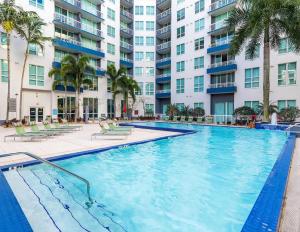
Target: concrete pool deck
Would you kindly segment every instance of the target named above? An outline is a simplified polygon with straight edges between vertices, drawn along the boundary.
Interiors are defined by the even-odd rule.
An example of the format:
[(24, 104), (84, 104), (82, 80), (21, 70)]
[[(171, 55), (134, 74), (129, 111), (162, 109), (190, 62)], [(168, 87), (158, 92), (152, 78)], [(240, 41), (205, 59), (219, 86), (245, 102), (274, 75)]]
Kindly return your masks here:
[[(57, 156), (65, 154), (113, 146), (153, 139), (168, 136), (177, 135), (181, 133), (175, 132), (154, 130), (135, 128), (131, 135), (130, 135), (125, 139), (121, 140), (117, 140), (110, 137), (101, 137), (91, 140), (91, 134), (99, 132), (99, 125), (95, 124), (83, 124), (82, 130), (50, 138), (44, 139), (39, 141), (27, 142), (17, 138), (17, 142), (12, 139), (8, 138), (5, 143), (2, 138), (6, 135), (15, 134), (15, 128), (6, 128), (0, 127), (0, 154), (16, 152), (29, 152), (44, 158)], [(27, 161), (32, 159), (24, 155), (19, 155), (11, 157), (1, 158), (0, 162), (0, 166)]]

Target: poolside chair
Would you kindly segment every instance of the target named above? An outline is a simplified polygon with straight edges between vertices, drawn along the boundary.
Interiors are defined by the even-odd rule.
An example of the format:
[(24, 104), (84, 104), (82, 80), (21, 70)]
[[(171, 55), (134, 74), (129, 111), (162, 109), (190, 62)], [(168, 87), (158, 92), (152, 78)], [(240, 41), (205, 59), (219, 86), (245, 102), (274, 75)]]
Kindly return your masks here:
[(70, 133), (74, 131), (73, 129), (63, 128), (55, 128), (51, 127), (51, 125), (47, 123), (42, 124), (44, 125), (45, 130), (59, 132), (66, 133)]
[(203, 123), (204, 120), (203, 119), (205, 118), (201, 117), (197, 117), (197, 123)]
[(178, 116), (173, 116), (173, 120), (175, 123), (178, 119)]
[(96, 133), (93, 133), (91, 136), (91, 141), (93, 138), (100, 137), (113, 137), (114, 139), (118, 138), (121, 139), (125, 139), (127, 138), (129, 134), (128, 132), (116, 131), (108, 131), (105, 129), (100, 125), (100, 132)]
[(185, 122), (186, 121), (186, 117), (185, 116), (181, 116), (180, 121), (181, 122)]
[(191, 116), (188, 117), (188, 122), (191, 123), (192, 123), (194, 118)]
[(4, 136), (4, 142), (6, 142), (6, 139), (9, 138), (14, 138), (14, 142), (16, 138), (28, 138), (32, 141), (33, 140), (38, 140), (47, 138), (48, 136), (47, 134), (43, 133), (26, 132), (23, 126), (17, 126), (16, 128), (15, 126), (16, 134), (12, 135), (10, 135)]
[(206, 116), (205, 118), (205, 122), (209, 124), (212, 124), (213, 122), (213, 116)]
[(127, 134), (131, 134), (132, 132), (132, 128), (128, 128), (116, 127), (110, 127), (108, 123), (104, 122), (103, 122), (99, 124), (101, 128), (104, 132), (108, 132), (109, 131), (119, 133)]
[(62, 134), (62, 132), (50, 130), (42, 129), (43, 130), (39, 129), (39, 127), (35, 124), (30, 124), (31, 132), (39, 133), (43, 133), (49, 136), (54, 136)]
[(113, 121), (107, 124), (113, 129), (129, 130), (132, 130), (136, 127), (132, 126), (121, 126), (115, 122)]
[(82, 126), (78, 126), (65, 124), (62, 125), (57, 122), (56, 122), (52, 124), (56, 127), (54, 128), (65, 129), (80, 130), (82, 129)]

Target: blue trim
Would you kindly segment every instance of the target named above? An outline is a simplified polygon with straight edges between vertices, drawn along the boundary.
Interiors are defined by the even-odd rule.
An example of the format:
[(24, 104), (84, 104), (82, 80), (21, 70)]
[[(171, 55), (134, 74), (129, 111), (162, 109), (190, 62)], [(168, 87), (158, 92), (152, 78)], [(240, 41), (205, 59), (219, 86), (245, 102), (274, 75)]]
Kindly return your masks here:
[[(65, 89), (63, 85), (56, 85), (55, 88), (56, 91), (65, 91)], [(67, 92), (75, 92), (75, 88), (72, 86), (67, 86)], [(83, 92), (83, 88), (80, 88), (80, 92), (82, 93)]]
[(91, 55), (96, 57), (103, 58), (105, 57), (105, 54), (102, 52), (88, 48), (78, 45), (68, 42), (58, 38), (54, 38), (56, 39), (53, 39), (53, 45), (56, 46), (62, 47), (68, 49), (68, 50), (72, 50), (78, 53), (82, 53)]
[(128, 61), (124, 60), (121, 59), (120, 62), (120, 66), (123, 66), (129, 68), (133, 68), (133, 62)]
[(29, 232), (33, 231), (29, 223), (16, 198), (5, 177), (3, 173), (0, 168), (0, 224), (0, 231), (11, 232)]
[(55, 68), (59, 69), (61, 67), (61, 63), (56, 61), (53, 61), (52, 63), (52, 67)]
[(277, 231), (279, 226), (279, 221), (286, 188), (290, 165), (295, 145), (296, 137), (292, 135), (288, 139), (283, 148), (273, 168), (250, 213), (242, 229), (242, 232), (264, 232)]
[(212, 74), (222, 72), (232, 71), (236, 71), (237, 69), (237, 64), (228, 64), (230, 65), (219, 66), (221, 67), (208, 68), (207, 70), (207, 74)]
[(259, 122), (255, 124), (255, 128), (258, 129), (276, 130), (285, 130), (290, 126), (288, 125), (282, 124), (274, 125), (266, 123), (261, 123)]
[[(96, 76), (105, 76), (106, 72), (105, 70), (97, 69), (96, 72)], [(60, 68), (61, 67), (61, 63), (56, 61), (53, 61), (52, 63), (52, 67), (55, 68)]]
[(167, 60), (161, 62), (157, 62), (156, 64), (156, 68), (163, 68), (167, 67), (171, 65), (171, 59)]
[(228, 87), (212, 88), (208, 88), (207, 91), (208, 94), (220, 94), (229, 93), (233, 93), (237, 91), (237, 87), (235, 86), (230, 86), (232, 87)]
[(221, 51), (228, 50), (230, 48), (230, 44), (223, 44), (223, 45), (212, 47), (207, 49), (207, 52), (208, 54), (212, 53), (216, 53)]
[(161, 84), (165, 83), (169, 83), (171, 80), (171, 76), (165, 76), (167, 77), (156, 78), (156, 83)]
[(171, 93), (170, 92), (168, 93), (156, 93), (156, 98), (170, 98), (171, 97)]

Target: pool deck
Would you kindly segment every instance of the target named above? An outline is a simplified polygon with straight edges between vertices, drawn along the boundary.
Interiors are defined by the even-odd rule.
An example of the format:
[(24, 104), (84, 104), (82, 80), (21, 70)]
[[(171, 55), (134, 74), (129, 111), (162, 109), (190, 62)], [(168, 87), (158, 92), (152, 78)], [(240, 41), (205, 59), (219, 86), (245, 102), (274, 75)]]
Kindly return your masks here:
[[(162, 137), (177, 135), (181, 133), (168, 131), (154, 130), (135, 128), (131, 135), (122, 140), (110, 137), (101, 137), (91, 140), (91, 134), (99, 132), (99, 126), (96, 124), (83, 124), (82, 130), (38, 141), (28, 142), (19, 140), (14, 142), (13, 139), (8, 138), (5, 143), (2, 138), (6, 135), (14, 134), (15, 130), (12, 128), (6, 128), (0, 127), (0, 154), (16, 152), (29, 152), (44, 158), (57, 156), (65, 154), (108, 147), (154, 139)], [(31, 160), (29, 157), (21, 155), (11, 157), (1, 158), (0, 162), (0, 166), (2, 166), (13, 163), (17, 163)]]
[(296, 144), (292, 161), (290, 171), (286, 192), (285, 201), (282, 213), (281, 221), (279, 231), (282, 232), (300, 232), (300, 138), (296, 139)]

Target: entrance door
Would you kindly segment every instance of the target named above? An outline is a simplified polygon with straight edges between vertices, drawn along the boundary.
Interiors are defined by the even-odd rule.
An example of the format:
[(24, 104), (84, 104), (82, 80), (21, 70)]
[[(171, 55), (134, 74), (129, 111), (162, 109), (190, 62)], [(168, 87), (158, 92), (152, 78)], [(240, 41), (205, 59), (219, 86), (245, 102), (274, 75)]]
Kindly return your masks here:
[(234, 109), (233, 102), (231, 101), (228, 101), (224, 102), (218, 102), (214, 104), (215, 120), (216, 123), (224, 123), (231, 122), (232, 118), (232, 116)]
[(163, 112), (162, 112), (164, 115), (167, 114), (168, 104), (163, 104), (162, 108), (163, 106)]
[(44, 118), (43, 108), (37, 107), (31, 107), (30, 110), (30, 122), (41, 122), (45, 119)]

